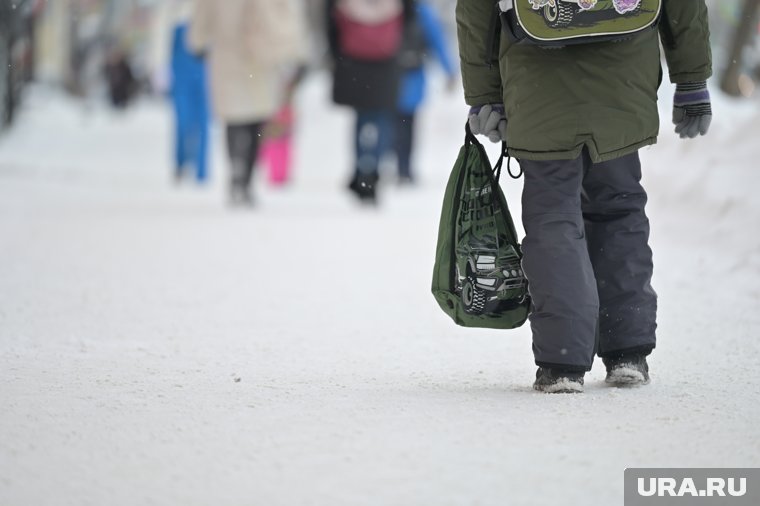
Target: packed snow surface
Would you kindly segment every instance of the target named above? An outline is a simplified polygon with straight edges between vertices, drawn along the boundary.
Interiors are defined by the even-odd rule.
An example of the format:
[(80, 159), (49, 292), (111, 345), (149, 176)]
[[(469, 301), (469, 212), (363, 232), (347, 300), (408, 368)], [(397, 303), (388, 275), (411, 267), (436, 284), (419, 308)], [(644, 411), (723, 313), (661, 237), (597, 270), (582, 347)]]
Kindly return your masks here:
[[(326, 78), (317, 75), (300, 91), (297, 163), (294, 184), (282, 192), (256, 180), (257, 210), (229, 211), (224, 202), (225, 167), (220, 129), (215, 133), (214, 179), (210, 188), (171, 184), (171, 114), (164, 104), (146, 101), (124, 115), (81, 106), (47, 90), (34, 90), (16, 127), (0, 138), (0, 504), (4, 506), (296, 505), (620, 505), (625, 467), (760, 467), (758, 360), (760, 321), (760, 113), (757, 101), (730, 101), (716, 94), (716, 116), (710, 137), (681, 142), (668, 124), (670, 87), (662, 90), (663, 126), (660, 145), (642, 151), (656, 266), (654, 285), (660, 296), (658, 347), (650, 360), (652, 384), (638, 389), (606, 387), (601, 361), (587, 377), (583, 395), (548, 395), (535, 392), (529, 326), (510, 332), (459, 329), (440, 311), (429, 291), (439, 213), (445, 182), (462, 139), (465, 107), (458, 95), (437, 94), (420, 122), (419, 189), (384, 188), (380, 210), (359, 208), (344, 190), (350, 164), (349, 112), (329, 106)], [(504, 178), (503, 184), (518, 222), (520, 183)]]

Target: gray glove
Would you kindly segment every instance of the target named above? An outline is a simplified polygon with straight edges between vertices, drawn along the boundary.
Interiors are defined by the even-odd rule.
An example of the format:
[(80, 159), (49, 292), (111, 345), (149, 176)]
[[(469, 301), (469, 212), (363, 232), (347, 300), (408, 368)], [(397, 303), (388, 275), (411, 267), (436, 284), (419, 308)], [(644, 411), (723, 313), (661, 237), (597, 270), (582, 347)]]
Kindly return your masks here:
[(507, 121), (505, 115), (504, 106), (501, 104), (485, 104), (487, 105), (471, 107), (468, 117), (468, 124), (473, 134), (486, 136), (491, 142), (498, 143), (506, 140), (506, 131)]
[(677, 84), (674, 100), (673, 115), (673, 122), (676, 126), (675, 131), (682, 139), (689, 138), (694, 138), (700, 135), (705, 135), (709, 129), (712, 117), (711, 102), (705, 81)]

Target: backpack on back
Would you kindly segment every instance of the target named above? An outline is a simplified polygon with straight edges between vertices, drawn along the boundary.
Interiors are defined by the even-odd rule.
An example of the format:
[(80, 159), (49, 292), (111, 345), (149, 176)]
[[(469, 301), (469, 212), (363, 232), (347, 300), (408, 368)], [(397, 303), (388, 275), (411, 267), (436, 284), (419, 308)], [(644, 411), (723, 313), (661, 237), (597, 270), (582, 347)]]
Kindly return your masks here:
[(548, 46), (559, 46), (625, 39), (645, 30), (656, 27), (662, 10), (662, 0), (502, 0), (498, 4), (502, 19), (502, 26), (513, 41)]
[(334, 14), (339, 33), (339, 48), (342, 54), (353, 59), (365, 61), (381, 61), (394, 58), (400, 50), (404, 35), (404, 8), (401, 0), (337, 0)]

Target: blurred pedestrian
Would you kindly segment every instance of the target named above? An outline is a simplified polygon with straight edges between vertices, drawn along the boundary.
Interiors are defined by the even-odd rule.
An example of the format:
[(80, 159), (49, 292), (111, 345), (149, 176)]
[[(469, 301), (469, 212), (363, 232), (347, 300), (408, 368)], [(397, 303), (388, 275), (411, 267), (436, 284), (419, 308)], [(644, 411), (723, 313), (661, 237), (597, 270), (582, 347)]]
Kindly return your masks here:
[(355, 141), (356, 161), (349, 188), (362, 202), (376, 203), (376, 186), (379, 179), (379, 167), (382, 156), (390, 147), (394, 117), (398, 102), (400, 81), (402, 73), (399, 58), (405, 34), (414, 16), (411, 0), (327, 0), (327, 25), (329, 48), (334, 63), (333, 72), (333, 98), (335, 103), (353, 108), (356, 112)]
[(180, 181), (183, 177), (189, 164), (194, 165), (196, 181), (203, 184), (208, 178), (207, 164), (207, 154), (209, 123), (209, 110), (207, 92), (205, 63), (202, 59), (189, 50), (187, 42), (191, 2), (185, 0), (179, 8), (178, 21), (174, 28), (172, 36), (171, 65), (171, 84), (170, 93), (175, 113), (175, 180)]
[[(638, 150), (656, 142), (659, 128), (657, 93), (663, 74), (660, 65), (662, 47), (672, 83), (676, 84), (672, 119), (681, 138), (694, 138), (707, 133), (713, 115), (706, 81), (712, 74), (707, 8), (704, 0), (655, 0), (642, 7), (642, 0), (619, 0), (599, 5), (589, 18), (572, 2), (535, 3), (535, 9), (515, 2), (500, 1), (503, 30), (494, 33), (494, 4), (489, 0), (458, 0), (457, 7), (460, 52), (466, 102), (472, 107), (467, 118), (472, 132), (509, 145), (509, 154), (519, 158), (525, 177), (521, 208), (525, 233), (522, 264), (532, 300), (531, 325), (536, 372), (535, 390), (554, 393), (582, 392), (585, 372), (590, 370), (596, 353), (607, 367), (606, 383), (619, 386), (646, 385), (650, 378), (647, 357), (656, 346), (657, 295), (652, 287), (653, 259), (649, 243), (650, 224), (645, 211), (647, 194), (641, 183), (642, 171)], [(539, 8), (547, 23), (521, 24), (521, 15), (534, 13)], [(616, 23), (624, 16), (627, 22), (624, 28)]]
[(395, 117), (393, 150), (397, 161), (399, 183), (403, 185), (415, 183), (415, 175), (412, 168), (415, 120), (417, 111), (425, 99), (427, 83), (426, 62), (432, 54), (442, 67), (447, 77), (447, 90), (453, 90), (456, 84), (456, 70), (454, 66), (443, 26), (433, 6), (423, 0), (414, 1), (415, 17), (408, 30), (400, 57), (401, 66), (405, 70), (402, 80), (397, 112)]
[(125, 109), (129, 104), (136, 93), (137, 89), (137, 80), (136, 80), (126, 52), (121, 48), (118, 47), (111, 50), (108, 55), (105, 63), (104, 72), (108, 88), (109, 96), (112, 105), (118, 109)]
[(303, 51), (303, 28), (297, 0), (225, 0), (223, 6), (213, 0), (196, 0), (190, 28), (190, 47), (198, 54), (208, 54), (211, 92), (214, 112), (226, 125), (228, 152), (231, 164), (229, 195), (231, 205), (251, 205), (253, 201), (250, 189), (254, 165), (258, 156), (263, 125), (279, 110), (282, 101), (281, 78), (282, 66), (290, 62)]

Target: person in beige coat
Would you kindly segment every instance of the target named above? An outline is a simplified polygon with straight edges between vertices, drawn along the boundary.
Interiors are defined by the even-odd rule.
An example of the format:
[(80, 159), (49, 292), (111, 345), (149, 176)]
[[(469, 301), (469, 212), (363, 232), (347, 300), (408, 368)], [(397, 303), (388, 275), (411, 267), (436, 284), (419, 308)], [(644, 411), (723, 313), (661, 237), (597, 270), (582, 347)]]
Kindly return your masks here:
[(230, 194), (231, 204), (252, 204), (250, 188), (254, 164), (258, 155), (260, 136), (263, 125), (280, 107), (283, 97), (282, 75), (286, 67), (304, 59), (307, 50), (305, 13), (300, 0), (196, 0), (190, 24), (189, 42), (192, 49), (208, 58), (212, 104), (216, 116), (226, 125), (228, 150), (231, 163)]

